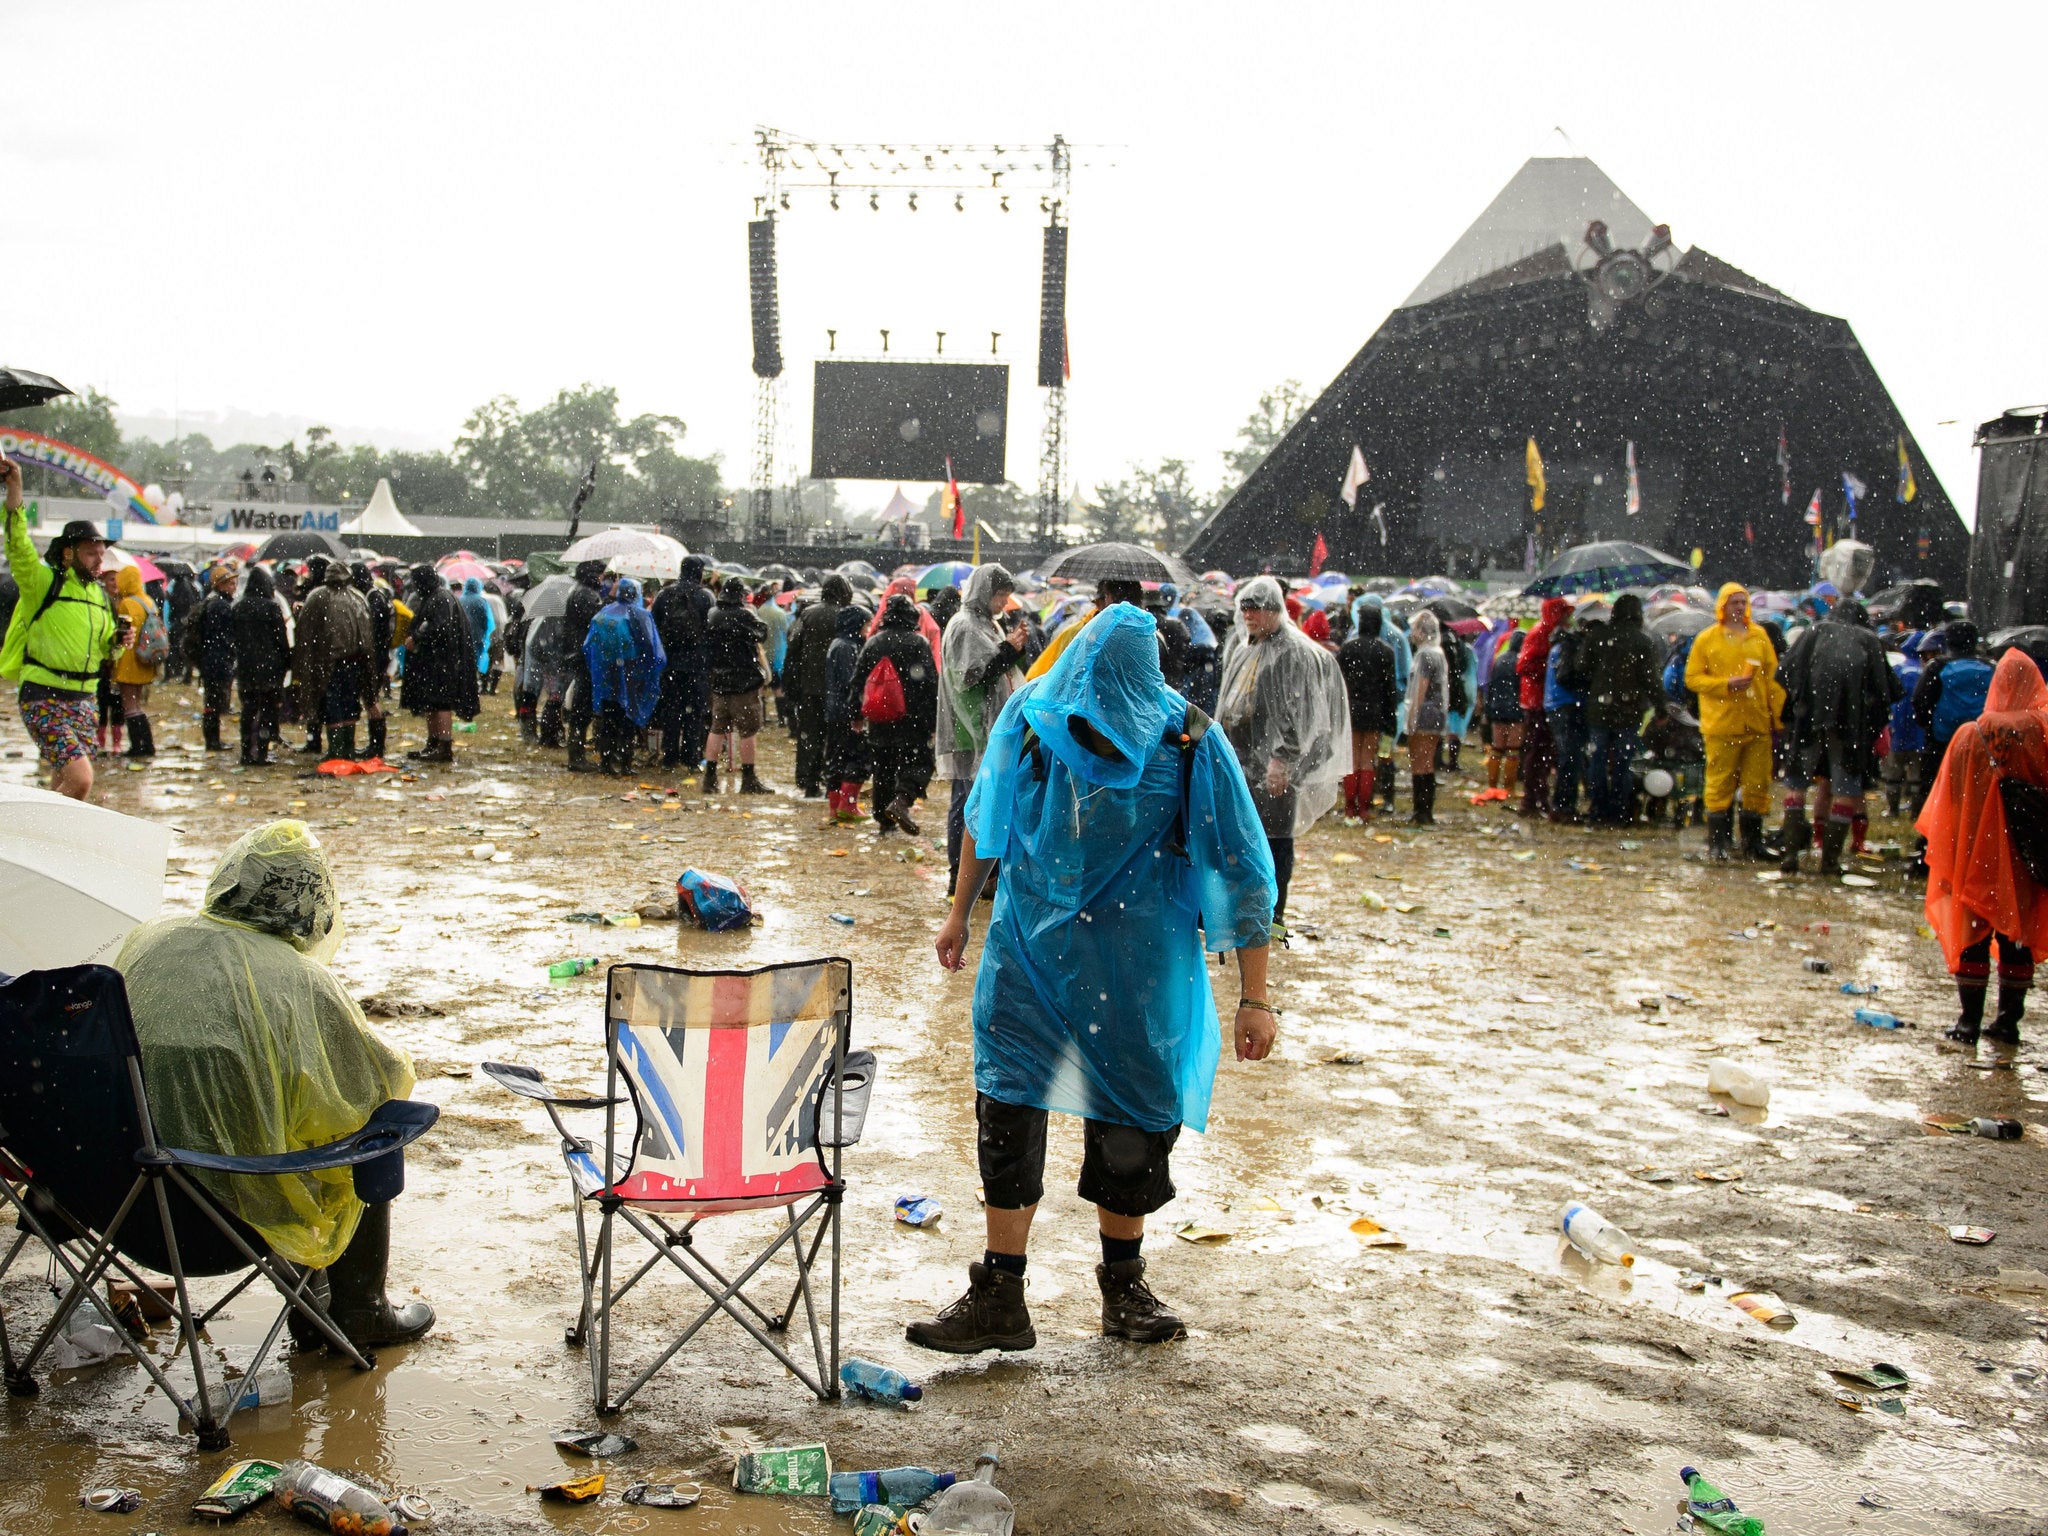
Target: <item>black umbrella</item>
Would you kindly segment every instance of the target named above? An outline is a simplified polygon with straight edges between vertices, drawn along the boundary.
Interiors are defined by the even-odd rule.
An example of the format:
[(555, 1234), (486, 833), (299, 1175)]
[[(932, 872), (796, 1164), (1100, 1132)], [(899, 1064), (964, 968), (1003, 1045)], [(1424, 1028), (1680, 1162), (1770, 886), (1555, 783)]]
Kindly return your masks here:
[(1547, 564), (1537, 578), (1522, 590), (1526, 596), (1566, 595), (1584, 591), (1614, 591), (1635, 587), (1650, 588), (1664, 583), (1684, 581), (1692, 575), (1689, 565), (1650, 547), (1626, 541), (1604, 541), (1570, 548)]
[(74, 392), (52, 377), (20, 369), (0, 368), (0, 411), (20, 409), (40, 405), (59, 396), (69, 395)]
[(260, 561), (279, 560), (302, 560), (317, 556), (348, 562), (354, 557), (335, 535), (304, 529), (273, 534), (256, 551), (255, 559)]
[(1108, 542), (1062, 551), (1038, 569), (1042, 578), (1060, 577), (1082, 582), (1121, 580), (1172, 582), (1188, 588), (1199, 580), (1178, 558), (1139, 545), (1117, 542)]
[(1479, 618), (1480, 614), (1476, 606), (1462, 598), (1439, 596), (1428, 600), (1422, 606), (1426, 610), (1434, 613), (1447, 623)]
[(2024, 625), (1995, 632), (1988, 639), (1987, 648), (1993, 656), (1998, 656), (2008, 649), (2019, 648), (2031, 655), (2048, 654), (2048, 628), (2040, 625)]

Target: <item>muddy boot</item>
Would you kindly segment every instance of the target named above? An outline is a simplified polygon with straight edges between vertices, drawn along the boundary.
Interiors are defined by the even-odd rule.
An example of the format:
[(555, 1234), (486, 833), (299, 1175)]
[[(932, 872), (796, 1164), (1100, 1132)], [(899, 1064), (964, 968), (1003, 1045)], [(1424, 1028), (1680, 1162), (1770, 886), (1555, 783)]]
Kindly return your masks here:
[(1796, 875), (1799, 871), (1800, 852), (1808, 845), (1811, 830), (1804, 804), (1786, 809), (1781, 831), (1782, 857), (1778, 867), (1785, 875)]
[(714, 760), (706, 760), (703, 766), (701, 792), (707, 795), (718, 793), (718, 763)]
[(1111, 1263), (1097, 1263), (1096, 1274), (1102, 1294), (1102, 1334), (1146, 1344), (1185, 1338), (1187, 1331), (1181, 1319), (1158, 1301), (1144, 1280), (1146, 1261), (1142, 1258)]
[(743, 794), (758, 795), (769, 795), (775, 792), (759, 779), (754, 763), (742, 764), (742, 778), (739, 792)]
[(1708, 812), (1706, 817), (1707, 839), (1707, 857), (1714, 862), (1727, 862), (1733, 857), (1733, 835), (1734, 813), (1730, 811), (1718, 812)]
[(564, 725), (562, 704), (558, 701), (550, 699), (540, 709), (537, 741), (540, 746), (551, 749), (562, 747)]
[(139, 758), (145, 755), (142, 749), (143, 737), (138, 723), (143, 717), (135, 715), (125, 717), (125, 722), (128, 738), (128, 744), (123, 756), (130, 758)]
[(529, 744), (537, 744), (539, 740), (539, 732), (533, 711), (529, 708), (522, 707), (517, 711), (521, 740)]
[(2001, 975), (1997, 1011), (1991, 1023), (1983, 1029), (1983, 1038), (1986, 1042), (2006, 1046), (2018, 1046), (2020, 1039), (2019, 1023), (2024, 1013), (2028, 984), (2016, 984)]
[(1396, 769), (1391, 758), (1379, 760), (1374, 769), (1373, 797), (1378, 800), (1386, 812), (1391, 813), (1395, 810)]
[(909, 798), (903, 795), (897, 795), (891, 801), (888, 807), (888, 813), (893, 823), (908, 834), (915, 836), (919, 834), (920, 829), (912, 818), (912, 803)]
[[(287, 1329), (294, 1346), (301, 1350), (310, 1351), (327, 1347), (329, 1342), (323, 1333), (294, 1308), (288, 1315)], [(331, 1317), (331, 1292), (327, 1270), (313, 1271), (306, 1287), (306, 1298)]]
[(1821, 853), (1819, 871), (1824, 878), (1839, 877), (1843, 871), (1841, 854), (1850, 829), (1847, 823), (1830, 818), (1821, 829)]
[(328, 747), (327, 758), (353, 760), (354, 756), (355, 725), (351, 723), (332, 724), (327, 729)]
[[(923, 1348), (955, 1354), (973, 1354), (988, 1350), (1020, 1351), (1035, 1348), (1036, 1336), (1026, 1302), (1024, 1278), (977, 1262), (970, 1263), (970, 1284), (965, 1294), (935, 1318), (912, 1323), (905, 1328), (906, 1341)], [(1108, 1319), (1108, 1304), (1105, 1300), (1105, 1331)]]
[(1436, 784), (1436, 774), (1412, 775), (1411, 794), (1413, 809), (1411, 824), (1421, 826), (1434, 825), (1433, 809)]
[(374, 759), (381, 760), (387, 745), (387, 731), (388, 721), (384, 718), (370, 719), (367, 726), (367, 748), (361, 755), (364, 760)]
[(434, 1309), (418, 1300), (394, 1306), (385, 1292), (390, 1248), (390, 1202), (366, 1205), (356, 1233), (342, 1255), (328, 1271), (331, 1294), (331, 1314), (338, 1328), (361, 1350), (410, 1342), (425, 1334), (435, 1323)]
[(1959, 1004), (1958, 1020), (1944, 1032), (1945, 1040), (1964, 1046), (1974, 1046), (1979, 1042), (1987, 991), (1986, 978), (1958, 976), (1956, 981)]
[[(156, 755), (154, 739), (153, 723), (147, 715), (138, 714), (129, 720), (132, 754), (142, 758), (150, 758)], [(218, 714), (215, 718), (215, 739), (210, 745), (210, 750), (220, 750)]]
[(1763, 842), (1763, 815), (1746, 811), (1739, 814), (1741, 852), (1744, 859), (1757, 862), (1765, 862), (1769, 857)]

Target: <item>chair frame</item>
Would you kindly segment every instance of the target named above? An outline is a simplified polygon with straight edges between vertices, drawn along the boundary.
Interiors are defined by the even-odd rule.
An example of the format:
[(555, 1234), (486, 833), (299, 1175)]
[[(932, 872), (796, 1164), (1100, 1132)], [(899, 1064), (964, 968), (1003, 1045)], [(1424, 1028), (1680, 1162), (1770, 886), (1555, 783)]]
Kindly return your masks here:
[[(282, 1154), (242, 1156), (163, 1147), (158, 1140), (131, 1026), (122, 1057), (142, 1145), (133, 1154), (137, 1175), (104, 1229), (97, 1232), (36, 1182), (33, 1172), (0, 1150), (0, 1197), (14, 1212), (21, 1229), (0, 1264), (3, 1277), (32, 1236), (41, 1242), (70, 1281), (55, 1311), (23, 1356), (17, 1360), (0, 1317), (0, 1351), (9, 1395), (32, 1398), (41, 1392), (33, 1372), (77, 1307), (87, 1300), (125, 1341), (137, 1362), (196, 1431), (200, 1450), (219, 1450), (229, 1445), (228, 1425), (242, 1404), (243, 1393), (222, 1383), (227, 1402), (217, 1405), (201, 1357), (201, 1334), (207, 1323), (260, 1278), (269, 1280), (285, 1302), (239, 1379), (251, 1380), (268, 1359), (294, 1311), (359, 1370), (373, 1369), (375, 1354), (357, 1347), (342, 1333), (310, 1291), (314, 1272), (250, 1245), (191, 1171), (278, 1176), (356, 1167), (397, 1152), (423, 1134), (439, 1116), (437, 1107), (412, 1101), (386, 1101), (359, 1130), (320, 1146)], [(187, 1352), (194, 1374), (195, 1397), (180, 1394), (151, 1353), (137, 1346), (98, 1288), (115, 1271), (145, 1292), (151, 1289), (140, 1269), (117, 1248), (118, 1236), (149, 1193), (170, 1265), (178, 1333), (168, 1357)], [(173, 1186), (225, 1236), (249, 1267), (221, 1297), (196, 1314), (166, 1185)], [(54, 1224), (37, 1214), (36, 1203), (46, 1205)]]
[[(853, 992), (851, 963), (840, 956), (748, 968), (705, 970), (649, 965), (617, 966), (607, 972), (606, 1079), (602, 1096), (558, 1093), (533, 1069), (487, 1061), (482, 1069), (503, 1087), (541, 1104), (560, 1137), (562, 1156), (570, 1174), (580, 1270), (580, 1307), (576, 1323), (564, 1331), (566, 1344), (589, 1349), (593, 1407), (601, 1417), (616, 1414), (721, 1311), (732, 1319), (823, 1402), (840, 1398), (843, 1149), (858, 1142), (875, 1076), (873, 1054), (851, 1051)], [(650, 1118), (631, 1074), (622, 1068), (620, 1038), (625, 1021), (610, 1016), (611, 970), (634, 970), (703, 979), (754, 976), (800, 964), (844, 964), (846, 979), (845, 1020), (834, 1028), (829, 1063), (814, 1092), (818, 1163), (826, 1175), (825, 1186), (771, 1204), (735, 1203), (727, 1211), (695, 1209), (679, 1222), (616, 1193), (620, 1181), (632, 1168), (641, 1127)], [(613, 1317), (620, 1303), (665, 1261), (704, 1293), (707, 1302), (681, 1333), (614, 1398), (610, 1396)], [(753, 1259), (730, 1278), (695, 1245), (695, 1229), (707, 1216), (781, 1206), (786, 1223)], [(771, 1315), (746, 1294), (745, 1287), (786, 1246), (798, 1272), (787, 1302)], [(623, 1221), (654, 1250), (619, 1284), (614, 1271), (615, 1226)], [(571, 1131), (560, 1112), (604, 1109), (603, 1153)], [(787, 1334), (801, 1304), (808, 1325), (813, 1369), (807, 1369), (774, 1336)], [(830, 1285), (823, 1333), (810, 1281), (828, 1237)], [(631, 1140), (623, 1153), (619, 1147), (620, 1105), (634, 1108)], [(594, 1238), (585, 1206), (599, 1210)]]

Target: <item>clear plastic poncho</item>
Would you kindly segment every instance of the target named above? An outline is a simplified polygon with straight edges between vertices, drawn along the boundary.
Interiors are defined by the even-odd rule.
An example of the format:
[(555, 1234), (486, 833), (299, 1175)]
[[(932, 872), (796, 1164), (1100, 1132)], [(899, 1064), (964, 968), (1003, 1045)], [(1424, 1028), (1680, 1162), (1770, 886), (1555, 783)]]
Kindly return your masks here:
[[(974, 1002), (976, 1088), (993, 1099), (1160, 1131), (1179, 1125), (1204, 1130), (1219, 1050), (1219, 1027), (1203, 951), (1266, 945), (1276, 892), (1270, 851), (1228, 744), (1213, 728), (1194, 746), (1186, 810), (1186, 857), (1166, 847), (1182, 803), (1180, 751), (1164, 739), (1185, 722), (1186, 701), (1166, 687), (1158, 662), (1155, 621), (1138, 608), (1118, 604), (1086, 627), (1047, 675), (1019, 686), (996, 722), (965, 815), (980, 856), (1002, 860), (1002, 876), (979, 967)], [(1118, 748), (1121, 763), (1098, 757), (1075, 738), (1067, 721), (1078, 714)]]
[(991, 563), (976, 567), (967, 581), (960, 610), (943, 630), (936, 735), (939, 771), (951, 779), (972, 779), (978, 771), (991, 729), (1021, 675), (1013, 665), (990, 676), (1005, 638), (994, 616), (995, 593), (1014, 591), (1014, 578), (1002, 565)]
[[(248, 832), (225, 853), (209, 885), (203, 913), (145, 923), (127, 938), (116, 963), (125, 978), (158, 1138), (164, 1146), (247, 1155), (277, 1154), (319, 1145), (358, 1130), (378, 1104), (409, 1095), (415, 1080), (408, 1056), (372, 1033), (358, 1007), (325, 965), (344, 935), (337, 893), (322, 850), (305, 824), (288, 819)], [(348, 1169), (292, 1176), (197, 1174), (199, 1181), (288, 1260), (319, 1269), (334, 1263), (353, 1237), (362, 1211)]]
[[(1333, 653), (1306, 637), (1286, 616), (1279, 582), (1263, 575), (1245, 583), (1235, 594), (1239, 605), (1279, 611), (1280, 623), (1271, 636), (1254, 641), (1241, 621), (1227, 650), (1218, 700), (1218, 721), (1234, 746), (1255, 806), (1269, 836), (1300, 836), (1336, 804), (1343, 779), (1353, 771), (1347, 692)], [(1277, 796), (1267, 792), (1268, 764), (1276, 758), (1287, 768), (1287, 788)]]

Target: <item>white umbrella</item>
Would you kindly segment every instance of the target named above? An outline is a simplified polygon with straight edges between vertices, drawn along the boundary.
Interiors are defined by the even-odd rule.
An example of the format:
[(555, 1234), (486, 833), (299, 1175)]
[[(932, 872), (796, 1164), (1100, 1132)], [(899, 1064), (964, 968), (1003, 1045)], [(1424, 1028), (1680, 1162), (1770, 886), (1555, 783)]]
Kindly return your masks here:
[(681, 563), (689, 552), (681, 542), (665, 535), (651, 534), (646, 536), (656, 547), (646, 551), (619, 554), (610, 558), (607, 569), (615, 574), (641, 580), (673, 581), (679, 579)]
[(87, 963), (106, 963), (134, 926), (156, 915), (161, 905), (171, 829), (37, 788), (0, 783), (0, 973), (15, 974)]
[(609, 561), (618, 556), (653, 553), (670, 544), (680, 551), (682, 546), (666, 536), (643, 530), (619, 527), (613, 527), (580, 539), (563, 552), (562, 559), (571, 565), (588, 560)]

